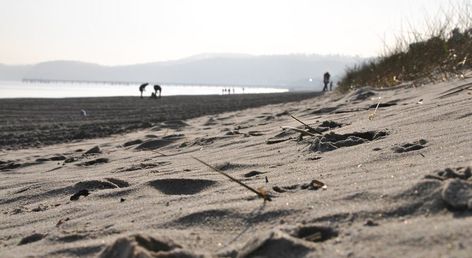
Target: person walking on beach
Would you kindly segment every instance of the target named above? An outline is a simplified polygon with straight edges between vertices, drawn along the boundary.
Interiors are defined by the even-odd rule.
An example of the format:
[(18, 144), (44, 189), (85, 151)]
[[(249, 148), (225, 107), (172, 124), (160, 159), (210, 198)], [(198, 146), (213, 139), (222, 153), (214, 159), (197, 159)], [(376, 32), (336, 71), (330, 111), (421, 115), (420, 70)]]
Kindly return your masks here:
[(333, 81), (331, 81), (330, 84), (330, 91), (332, 91), (333, 85)]
[(159, 93), (158, 97), (161, 98), (161, 94), (162, 90), (161, 86), (156, 84), (155, 86), (154, 84), (154, 91), (155, 91), (154, 93), (157, 97), (157, 91), (159, 91)]
[(143, 93), (145, 89), (145, 87), (150, 83), (144, 83), (139, 86), (139, 90), (141, 94), (141, 96), (139, 97), (143, 98)]
[(324, 85), (323, 92), (328, 90), (328, 85), (330, 81), (330, 76), (329, 72), (326, 72), (323, 76), (323, 81)]

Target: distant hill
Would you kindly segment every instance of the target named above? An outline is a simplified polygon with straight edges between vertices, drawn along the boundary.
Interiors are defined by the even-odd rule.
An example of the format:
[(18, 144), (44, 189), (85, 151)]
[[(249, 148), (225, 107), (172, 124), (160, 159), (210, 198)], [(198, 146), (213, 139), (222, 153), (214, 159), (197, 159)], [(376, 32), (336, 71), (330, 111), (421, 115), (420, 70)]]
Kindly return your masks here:
[(107, 81), (125, 82), (154, 82), (164, 84), (196, 84), (219, 85), (264, 86), (287, 88), (307, 88), (320, 87), (322, 74), (328, 70), (334, 77), (341, 75), (346, 67), (362, 60), (356, 57), (332, 55), (277, 55), (259, 56), (232, 54), (204, 54), (179, 60), (120, 66), (103, 66), (97, 64), (73, 61), (52, 61), (26, 66), (10, 66), (0, 65), (0, 80), (42, 79), (49, 80)]
[(10, 80), (14, 81), (17, 80), (21, 80), (25, 75), (33, 66), (34, 65), (8, 65), (0, 64), (0, 80)]

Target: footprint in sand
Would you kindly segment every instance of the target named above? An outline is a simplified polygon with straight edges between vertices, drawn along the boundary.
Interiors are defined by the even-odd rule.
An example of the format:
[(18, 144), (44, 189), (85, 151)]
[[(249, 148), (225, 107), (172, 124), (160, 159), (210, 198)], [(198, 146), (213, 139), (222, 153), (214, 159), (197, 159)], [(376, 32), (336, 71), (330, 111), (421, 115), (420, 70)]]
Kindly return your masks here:
[[(268, 232), (260, 233), (248, 241), (243, 247), (238, 250), (231, 250), (238, 255), (233, 255), (231, 256), (244, 257), (305, 257), (311, 253), (315, 253), (319, 246), (314, 242), (322, 242), (337, 236), (339, 232), (329, 227), (313, 225), (305, 225), (303, 226), (298, 226), (284, 227), (271, 230)], [(229, 251), (225, 253), (221, 253), (222, 256), (228, 255)]]
[(224, 162), (225, 163), (220, 163), (215, 165), (215, 169), (216, 168), (221, 171), (238, 170), (244, 169), (247, 168), (253, 167), (256, 165), (248, 164), (242, 164), (238, 163)]
[(35, 242), (42, 240), (43, 238), (47, 236), (47, 234), (35, 233), (32, 234), (21, 239), (18, 245), (24, 245)]
[(255, 170), (251, 171), (247, 173), (246, 172), (243, 176), (247, 178), (249, 178), (260, 175), (265, 174), (266, 174), (266, 172), (254, 171)]
[(153, 150), (167, 146), (183, 138), (185, 136), (182, 134), (174, 134), (172, 135), (165, 136), (163, 137), (158, 139), (154, 139), (148, 140), (142, 143), (135, 148), (135, 149), (140, 150)]
[(109, 159), (107, 158), (99, 158), (92, 160), (83, 162), (78, 164), (75, 165), (77, 166), (90, 166), (99, 164), (108, 163), (109, 161)]
[(143, 143), (143, 140), (139, 139), (135, 140), (134, 140), (126, 142), (121, 146), (126, 147), (127, 147), (140, 144)]
[(203, 257), (203, 255), (199, 255), (183, 249), (181, 245), (177, 244), (169, 238), (162, 236), (150, 236), (141, 234), (138, 234), (125, 237), (121, 237), (115, 240), (114, 243), (105, 248), (103, 252), (98, 256), (101, 258), (114, 258), (137, 257)]
[(178, 131), (183, 130), (181, 129), (185, 127), (190, 125), (181, 120), (167, 120), (169, 121), (165, 121), (151, 128), (151, 131), (159, 131), (163, 129), (172, 129)]
[(309, 150), (316, 152), (326, 152), (335, 150), (340, 148), (358, 145), (361, 144), (380, 139), (389, 134), (385, 131), (368, 131), (366, 132), (357, 132), (346, 134), (337, 134), (333, 132), (326, 134), (322, 136), (316, 136), (311, 145)]
[(426, 148), (427, 141), (423, 139), (420, 139), (420, 140), (410, 143), (405, 143), (399, 146), (395, 146), (391, 149), (396, 153), (400, 153), (409, 152), (411, 151), (423, 149), (425, 146)]
[(196, 179), (174, 178), (167, 179), (160, 179), (149, 182), (149, 184), (157, 190), (164, 194), (169, 195), (192, 195), (197, 194), (203, 191), (211, 186), (215, 185), (217, 182), (212, 180)]
[(324, 121), (323, 121), (319, 126), (315, 128), (317, 132), (325, 132), (336, 128), (340, 128), (344, 125), (342, 124), (334, 121), (328, 120)]
[(105, 180), (87, 180), (79, 182), (75, 184), (71, 187), (75, 193), (69, 199), (73, 201), (79, 200), (80, 196), (84, 196), (85, 197), (89, 195), (90, 191), (110, 189), (123, 188), (129, 187), (131, 185), (126, 181), (115, 178), (105, 178)]
[(119, 168), (116, 170), (111, 173), (114, 173), (128, 172), (132, 171), (149, 169), (167, 165), (171, 164), (170, 162), (166, 161), (159, 161), (161, 162), (147, 163), (142, 163), (133, 165), (129, 167), (125, 167)]
[(393, 196), (393, 201), (404, 202), (404, 204), (389, 213), (393, 215), (403, 216), (415, 213), (436, 213), (445, 210), (449, 210), (454, 212), (458, 212), (466, 210), (472, 210), (472, 172), (470, 167), (465, 168), (462, 167), (454, 169), (448, 168), (436, 171), (429, 175), (425, 176), (425, 179), (420, 181), (410, 188), (402, 192), (397, 195)]

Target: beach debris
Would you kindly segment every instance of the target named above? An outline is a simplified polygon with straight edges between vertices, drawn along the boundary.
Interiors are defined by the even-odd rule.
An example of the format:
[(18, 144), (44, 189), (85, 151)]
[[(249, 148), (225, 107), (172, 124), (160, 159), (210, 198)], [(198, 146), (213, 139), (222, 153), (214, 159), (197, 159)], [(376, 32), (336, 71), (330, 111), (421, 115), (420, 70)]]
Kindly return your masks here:
[(376, 106), (374, 111), (372, 112), (374, 113), (369, 114), (369, 120), (373, 120), (375, 116), (379, 106), (381, 102), (381, 97), (378, 97), (378, 102)]
[(56, 223), (56, 227), (58, 227), (64, 223), (70, 220), (70, 219), (71, 218), (67, 217), (63, 219), (61, 219)]
[(100, 150), (99, 146), (96, 146), (92, 148), (85, 152), (84, 155), (90, 155), (97, 154), (101, 153), (101, 148)]
[(266, 175), (265, 177), (265, 182), (268, 183), (269, 183), (268, 177)]
[(302, 121), (291, 114), (290, 113), (290, 117), (292, 117), (292, 118), (300, 123), (305, 126), (305, 127), (308, 131), (308, 132), (312, 133), (323, 134), (316, 129), (310, 126)]
[(327, 188), (326, 184), (318, 180), (314, 179), (309, 183), (300, 184), (296, 184), (288, 186), (284, 186), (280, 187), (278, 186), (274, 186), (273, 189), (274, 191), (279, 193), (290, 192), (294, 192), (300, 190), (316, 190), (321, 189), (326, 190)]
[(423, 99), (421, 99), (416, 103), (419, 104), (423, 104)]
[(89, 195), (90, 193), (87, 189), (83, 189), (79, 191), (74, 194), (70, 197), (70, 200), (73, 201), (79, 200), (80, 195), (85, 197)]
[(36, 242), (44, 238), (48, 234), (34, 233), (21, 239), (18, 245), (23, 245), (31, 243)]
[(271, 137), (266, 140), (266, 144), (274, 144), (286, 141), (293, 139), (293, 137), (296, 133), (293, 131), (286, 129), (282, 128), (282, 132), (279, 133)]
[(263, 172), (252, 170), (254, 171), (251, 171), (247, 173), (244, 174), (244, 177), (249, 178), (249, 177), (253, 177), (258, 175), (265, 174), (265, 172)]
[(301, 135), (316, 136), (316, 135), (308, 131), (293, 127), (287, 126), (283, 126), (280, 128), (284, 129), (291, 130), (301, 133)]
[(85, 117), (87, 116), (87, 112), (83, 109), (81, 109), (81, 115)]
[(271, 201), (271, 199), (270, 195), (266, 192), (261, 192), (251, 187), (237, 179), (219, 170), (215, 167), (197, 158), (192, 156), (192, 158), (196, 160), (206, 166), (210, 168), (214, 171), (226, 177), (244, 187), (254, 193), (261, 198), (265, 199), (263, 200), (266, 201)]
[(120, 198), (120, 202), (123, 202), (127, 199), (124, 198)]
[(370, 226), (370, 227), (374, 226), (378, 226), (379, 224), (376, 222), (370, 219), (369, 219), (364, 222), (364, 226)]

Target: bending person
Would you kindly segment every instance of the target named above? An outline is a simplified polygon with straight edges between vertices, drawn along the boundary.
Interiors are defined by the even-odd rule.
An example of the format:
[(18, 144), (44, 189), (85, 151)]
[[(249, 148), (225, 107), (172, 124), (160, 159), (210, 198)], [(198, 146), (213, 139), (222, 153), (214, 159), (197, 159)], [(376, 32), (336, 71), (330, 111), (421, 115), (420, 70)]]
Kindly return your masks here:
[(159, 93), (158, 97), (161, 98), (161, 94), (162, 90), (161, 86), (156, 84), (155, 86), (154, 84), (154, 91), (155, 95), (157, 95), (157, 91), (159, 91)]
[(150, 83), (144, 83), (139, 86), (139, 90), (141, 94), (141, 96), (139, 97), (143, 98), (143, 93), (145, 89), (145, 87)]

